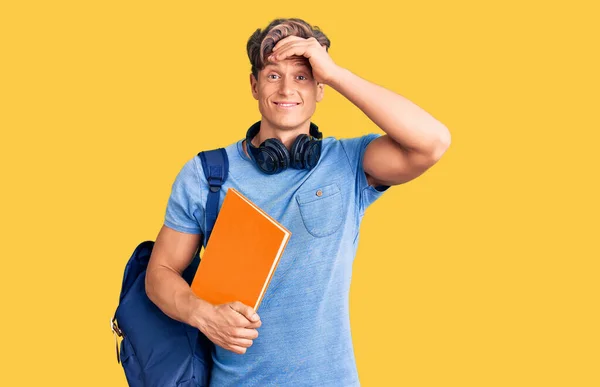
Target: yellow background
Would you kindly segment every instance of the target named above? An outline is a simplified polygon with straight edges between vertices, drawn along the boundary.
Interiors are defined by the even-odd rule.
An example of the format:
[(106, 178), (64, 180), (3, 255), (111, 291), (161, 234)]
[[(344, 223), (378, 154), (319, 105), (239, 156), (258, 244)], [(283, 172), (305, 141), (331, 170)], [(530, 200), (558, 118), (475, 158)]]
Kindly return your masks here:
[[(332, 41), (330, 53), (335, 62), (360, 76), (403, 95), (444, 123), (452, 132), (452, 145), (440, 162), (416, 180), (392, 188), (366, 211), (351, 289), (351, 323), (360, 380), (364, 386), (600, 386), (598, 204), (599, 78), (597, 11), (590, 2), (512, 2), (453, 1), (385, 2), (257, 2), (206, 4), (201, 2), (53, 1), (5, 1), (0, 7), (0, 109), (2, 185), (1, 281), (2, 329), (0, 385), (126, 386), (123, 370), (117, 363), (109, 321), (117, 305), (124, 265), (139, 241), (154, 239), (161, 225), (172, 182), (184, 162), (201, 150), (224, 146), (241, 139), (249, 125), (261, 117), (250, 91), (246, 42), (253, 31), (277, 17), (299, 17), (322, 28)], [(328, 87), (313, 119), (327, 136), (350, 137), (380, 131), (359, 109)]]

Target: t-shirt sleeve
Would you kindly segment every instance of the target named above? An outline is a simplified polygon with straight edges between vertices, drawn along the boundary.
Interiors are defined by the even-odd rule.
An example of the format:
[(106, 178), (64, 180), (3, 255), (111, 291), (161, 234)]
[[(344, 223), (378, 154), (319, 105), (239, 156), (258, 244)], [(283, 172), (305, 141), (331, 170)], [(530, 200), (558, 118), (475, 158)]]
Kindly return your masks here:
[(383, 185), (375, 187), (368, 184), (367, 178), (363, 166), (364, 155), (368, 144), (375, 139), (382, 135), (375, 132), (359, 137), (344, 139), (340, 139), (343, 148), (347, 155), (355, 177), (355, 183), (357, 194), (359, 210), (359, 214), (363, 215), (367, 207), (380, 197), (390, 186)]
[(176, 177), (171, 189), (170, 196), (168, 200), (164, 221), (165, 225), (177, 231), (194, 234), (204, 234), (203, 225), (204, 214), (202, 185), (199, 176), (199, 164), (195, 157), (187, 162), (182, 168)]

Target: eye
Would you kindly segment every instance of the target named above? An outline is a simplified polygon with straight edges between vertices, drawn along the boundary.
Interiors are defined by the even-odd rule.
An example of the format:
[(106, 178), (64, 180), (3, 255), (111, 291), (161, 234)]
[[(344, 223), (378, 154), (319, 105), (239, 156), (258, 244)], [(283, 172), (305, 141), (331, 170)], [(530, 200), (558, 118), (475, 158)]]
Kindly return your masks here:
[(304, 77), (306, 76), (301, 75), (297, 76), (300, 77), (305, 78), (301, 80), (305, 80), (308, 78)]
[(270, 74), (266, 77), (269, 79), (275, 79), (273, 78), (269, 78), (273, 76), (276, 77), (278, 76), (275, 74)]

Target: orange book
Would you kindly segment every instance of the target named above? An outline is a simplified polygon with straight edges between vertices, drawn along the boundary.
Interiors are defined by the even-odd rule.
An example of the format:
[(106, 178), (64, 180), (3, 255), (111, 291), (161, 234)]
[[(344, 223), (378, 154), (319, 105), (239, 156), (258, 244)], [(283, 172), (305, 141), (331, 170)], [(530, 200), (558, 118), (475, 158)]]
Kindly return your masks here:
[(229, 188), (220, 209), (212, 232), (191, 285), (194, 294), (214, 305), (238, 301), (252, 307), (257, 311), (268, 286), (291, 235), (289, 231), (265, 212), (233, 188)]

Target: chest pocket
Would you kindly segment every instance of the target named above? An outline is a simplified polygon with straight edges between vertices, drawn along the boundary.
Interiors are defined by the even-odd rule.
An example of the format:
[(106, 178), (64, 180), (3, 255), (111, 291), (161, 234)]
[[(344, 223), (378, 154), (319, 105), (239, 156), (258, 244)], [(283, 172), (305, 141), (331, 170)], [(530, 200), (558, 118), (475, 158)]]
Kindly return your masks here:
[(323, 237), (334, 233), (340, 228), (344, 216), (342, 196), (339, 186), (335, 183), (325, 185), (317, 186), (312, 189), (299, 192), (296, 197), (303, 223), (310, 234), (316, 237)]

